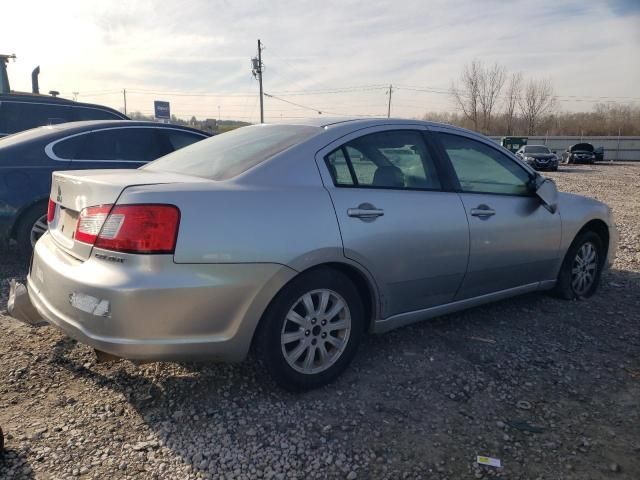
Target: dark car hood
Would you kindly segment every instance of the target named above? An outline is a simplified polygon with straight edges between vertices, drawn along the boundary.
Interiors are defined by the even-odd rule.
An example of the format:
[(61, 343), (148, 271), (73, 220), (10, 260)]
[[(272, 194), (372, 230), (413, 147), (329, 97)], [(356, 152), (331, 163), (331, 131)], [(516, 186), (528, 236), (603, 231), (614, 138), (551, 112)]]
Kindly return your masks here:
[(533, 158), (537, 160), (542, 160), (555, 159), (557, 155), (553, 154), (534, 153), (530, 154), (528, 153), (523, 155), (526, 157), (530, 157)]

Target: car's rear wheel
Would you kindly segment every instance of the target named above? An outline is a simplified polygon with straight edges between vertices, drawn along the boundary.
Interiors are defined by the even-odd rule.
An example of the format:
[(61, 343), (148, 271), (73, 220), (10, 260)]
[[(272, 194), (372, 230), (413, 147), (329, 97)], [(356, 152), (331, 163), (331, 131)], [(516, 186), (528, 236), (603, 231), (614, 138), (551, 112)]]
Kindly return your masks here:
[(25, 254), (30, 254), (38, 239), (46, 232), (48, 227), (47, 222), (47, 215), (46, 206), (36, 205), (27, 211), (20, 220), (16, 233), (16, 240), (20, 251)]
[(258, 357), (278, 384), (286, 389), (296, 391), (312, 389), (329, 383), (342, 373), (354, 357), (364, 330), (364, 312), (361, 299), (354, 284), (343, 273), (327, 268), (321, 268), (301, 275), (288, 284), (276, 297), (265, 313), (257, 333), (256, 342)]
[(562, 265), (554, 292), (562, 298), (569, 299), (581, 297), (588, 297), (594, 294), (598, 287), (605, 254), (602, 239), (594, 231), (585, 231), (575, 239), (567, 253)]

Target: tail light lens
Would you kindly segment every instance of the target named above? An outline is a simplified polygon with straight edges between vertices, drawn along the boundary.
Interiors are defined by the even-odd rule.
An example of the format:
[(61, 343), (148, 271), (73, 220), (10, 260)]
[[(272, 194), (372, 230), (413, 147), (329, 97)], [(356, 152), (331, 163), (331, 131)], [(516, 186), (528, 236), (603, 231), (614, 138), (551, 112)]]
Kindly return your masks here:
[(52, 223), (54, 219), (55, 215), (55, 211), (56, 205), (54, 201), (50, 198), (48, 202), (47, 219), (47, 223)]
[(104, 249), (127, 253), (174, 253), (180, 217), (179, 209), (174, 205), (149, 204), (147, 205), (106, 205), (86, 208), (81, 212), (76, 229), (75, 239), (82, 242), (92, 244), (96, 247)]

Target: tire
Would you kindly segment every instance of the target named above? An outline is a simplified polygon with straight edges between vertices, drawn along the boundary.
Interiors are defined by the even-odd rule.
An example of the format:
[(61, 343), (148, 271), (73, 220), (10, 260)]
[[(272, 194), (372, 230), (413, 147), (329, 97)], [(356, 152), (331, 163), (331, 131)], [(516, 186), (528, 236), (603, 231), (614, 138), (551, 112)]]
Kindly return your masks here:
[[(553, 293), (558, 297), (569, 300), (577, 298), (586, 298), (592, 296), (597, 290), (605, 257), (605, 253), (602, 239), (594, 232), (589, 230), (579, 234), (573, 242), (568, 251), (561, 267)], [(595, 255), (593, 263), (581, 264), (577, 257), (590, 258), (587, 254), (590, 245)], [(581, 283), (577, 277), (581, 276), (580, 272), (591, 272), (591, 276), (585, 274), (586, 284)], [(577, 274), (574, 269), (578, 270)]]
[(16, 232), (16, 239), (19, 251), (23, 254), (30, 255), (37, 240), (46, 230), (47, 226), (46, 222), (47, 212), (47, 208), (46, 204), (37, 204), (26, 211), (22, 216), (19, 221)]
[[(345, 370), (355, 355), (364, 331), (364, 309), (358, 290), (348, 277), (342, 273), (329, 268), (320, 268), (300, 275), (283, 288), (274, 299), (263, 316), (256, 334), (255, 345), (258, 359), (278, 385), (289, 391), (304, 391), (320, 387), (331, 382)], [(344, 305), (341, 309), (340, 302)]]

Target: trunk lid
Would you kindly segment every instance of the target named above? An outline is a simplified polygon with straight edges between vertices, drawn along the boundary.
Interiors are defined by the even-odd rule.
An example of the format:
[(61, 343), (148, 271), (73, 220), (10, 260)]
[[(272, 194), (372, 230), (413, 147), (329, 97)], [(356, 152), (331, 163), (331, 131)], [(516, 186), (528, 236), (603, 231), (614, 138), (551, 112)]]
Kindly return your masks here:
[(50, 198), (55, 204), (55, 211), (53, 220), (49, 225), (49, 231), (57, 245), (68, 253), (79, 259), (84, 260), (88, 259), (91, 253), (92, 245), (75, 240), (74, 236), (80, 213), (85, 207), (116, 204), (119, 197), (126, 188), (134, 186), (175, 183), (209, 182), (209, 180), (172, 173), (141, 170), (115, 170), (90, 170), (54, 172), (52, 178), (52, 185)]

